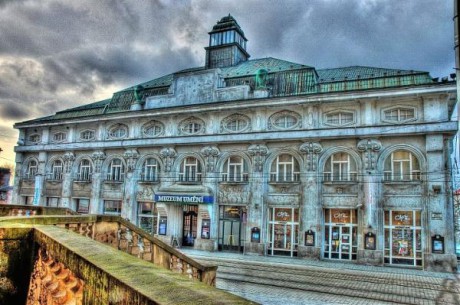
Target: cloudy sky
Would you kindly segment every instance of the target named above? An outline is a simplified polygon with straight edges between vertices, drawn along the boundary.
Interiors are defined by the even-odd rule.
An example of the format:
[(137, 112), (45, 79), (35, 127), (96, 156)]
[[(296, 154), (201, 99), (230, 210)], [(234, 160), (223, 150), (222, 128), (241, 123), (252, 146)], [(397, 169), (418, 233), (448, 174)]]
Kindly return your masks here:
[(181, 69), (203, 65), (205, 56), (204, 48), (208, 42), (208, 33), (217, 20), (230, 13), (236, 18), (249, 40), (248, 47), (251, 58), (274, 57), (312, 66), (319, 69), (355, 65), (429, 71), (433, 77), (442, 77), (454, 72), (453, 29), (453, 0), (262, 0), (183, 0), (152, 0), (148, 1), (138, 0), (80, 0), (76, 1), (54, 0), (0, 0), (0, 147), (4, 150), (0, 155), (0, 165), (14, 162), (13, 148), (17, 140), (17, 131), (12, 128), (14, 123), (53, 114), (57, 111), (111, 97), (113, 92)]

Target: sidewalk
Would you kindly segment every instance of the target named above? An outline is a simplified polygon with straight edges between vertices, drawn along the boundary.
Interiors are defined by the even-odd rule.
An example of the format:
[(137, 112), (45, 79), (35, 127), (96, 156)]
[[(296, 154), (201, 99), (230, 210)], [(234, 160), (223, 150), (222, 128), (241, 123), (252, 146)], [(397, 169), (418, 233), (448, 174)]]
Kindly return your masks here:
[(197, 259), (207, 260), (205, 258), (214, 259), (222, 259), (236, 261), (240, 261), (269, 264), (280, 264), (294, 266), (317, 267), (343, 270), (347, 269), (368, 272), (376, 272), (396, 274), (411, 276), (418, 276), (458, 280), (460, 276), (459, 272), (453, 274), (451, 273), (426, 271), (409, 267), (396, 267), (380, 266), (364, 265), (351, 262), (324, 260), (320, 260), (305, 258), (274, 256), (266, 256), (249, 254), (215, 251), (214, 252), (197, 250), (185, 248), (181, 248), (180, 251), (187, 255)]

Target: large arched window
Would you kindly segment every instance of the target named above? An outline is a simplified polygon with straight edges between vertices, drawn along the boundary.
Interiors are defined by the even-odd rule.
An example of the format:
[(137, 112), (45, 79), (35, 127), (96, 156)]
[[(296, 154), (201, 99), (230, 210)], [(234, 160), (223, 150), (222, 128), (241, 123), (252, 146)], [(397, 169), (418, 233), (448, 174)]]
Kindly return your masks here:
[(399, 150), (394, 152), (385, 160), (384, 169), (384, 177), (385, 181), (412, 181), (421, 179), (421, 174), (419, 162), (415, 155), (408, 151), (403, 150)]
[(287, 154), (283, 154), (276, 157), (271, 166), (270, 179), (271, 182), (296, 182), (300, 181), (300, 168), (298, 163), (296, 159), (291, 155)]
[(200, 182), (202, 177), (202, 172), (201, 165), (198, 159), (197, 159), (193, 157), (187, 157), (182, 161), (179, 176), (179, 181), (182, 182)]
[(112, 160), (109, 165), (107, 176), (107, 180), (112, 181), (123, 181), (124, 179), (124, 166), (122, 160), (117, 158)]
[(87, 159), (82, 159), (79, 165), (77, 176), (77, 180), (82, 181), (90, 181), (91, 179), (92, 173), (92, 169), (91, 162)]
[(324, 168), (324, 181), (326, 182), (333, 181), (331, 182), (346, 181), (357, 181), (357, 173), (356, 164), (353, 158), (347, 153), (343, 152), (339, 152), (332, 155), (327, 161)]
[(54, 180), (62, 180), (63, 166), (63, 162), (60, 160), (55, 160), (52, 165), (51, 170), (51, 172), (49, 176), (49, 179)]
[(248, 165), (246, 161), (242, 157), (236, 156), (230, 156), (225, 162), (223, 167), (222, 176), (222, 182), (248, 182)]
[(159, 177), (159, 166), (157, 160), (154, 158), (150, 158), (146, 159), (143, 165), (141, 176), (141, 181), (148, 181), (153, 182), (158, 181)]
[(27, 171), (25, 175), (25, 178), (28, 179), (34, 179), (36, 174), (37, 174), (38, 168), (37, 162), (34, 160), (30, 160), (28, 163)]

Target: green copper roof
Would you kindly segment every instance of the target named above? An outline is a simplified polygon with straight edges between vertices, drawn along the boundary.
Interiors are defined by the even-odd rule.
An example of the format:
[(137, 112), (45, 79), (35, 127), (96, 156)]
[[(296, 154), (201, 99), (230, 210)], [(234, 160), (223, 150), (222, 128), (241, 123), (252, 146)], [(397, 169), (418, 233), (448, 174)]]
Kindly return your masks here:
[[(227, 87), (248, 84), (254, 89), (256, 87), (255, 76), (262, 68), (267, 71), (267, 85), (273, 97), (332, 92), (341, 92), (379, 88), (385, 88), (433, 83), (428, 72), (379, 68), (374, 67), (354, 66), (330, 69), (317, 70), (313, 67), (270, 57), (259, 59), (249, 60), (232, 67), (220, 68)], [(203, 66), (179, 71), (124, 89), (113, 94), (113, 98), (58, 112), (53, 116), (44, 117), (22, 123), (33, 123), (54, 120), (75, 118), (100, 115), (119, 112), (129, 111), (132, 103), (136, 101), (133, 89), (139, 86), (138, 98), (143, 102), (148, 96), (161, 95), (166, 95), (175, 77), (183, 73), (192, 73), (204, 70)]]
[(418, 74), (426, 74), (426, 72), (409, 70), (405, 70), (389, 69), (372, 67), (360, 66), (352, 66), (339, 68), (317, 70), (318, 75), (320, 83), (334, 82), (341, 81), (348, 81), (353, 80), (375, 78), (381, 77), (385, 77), (404, 76)]

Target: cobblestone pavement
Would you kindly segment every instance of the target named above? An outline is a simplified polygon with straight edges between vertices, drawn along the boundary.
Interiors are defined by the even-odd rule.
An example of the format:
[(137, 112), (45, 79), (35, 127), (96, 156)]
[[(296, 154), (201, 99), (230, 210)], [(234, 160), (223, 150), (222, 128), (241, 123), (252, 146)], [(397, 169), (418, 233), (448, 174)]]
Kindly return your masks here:
[(265, 305), (277, 304), (290, 305), (310, 304), (314, 305), (323, 304), (449, 304), (460, 305), (460, 273), (455, 274), (425, 271), (416, 269), (375, 266), (369, 266), (337, 261), (324, 261), (294, 258), (246, 255), (222, 252), (209, 252), (185, 249), (180, 250), (196, 259), (219, 265), (216, 284), (217, 287)]

